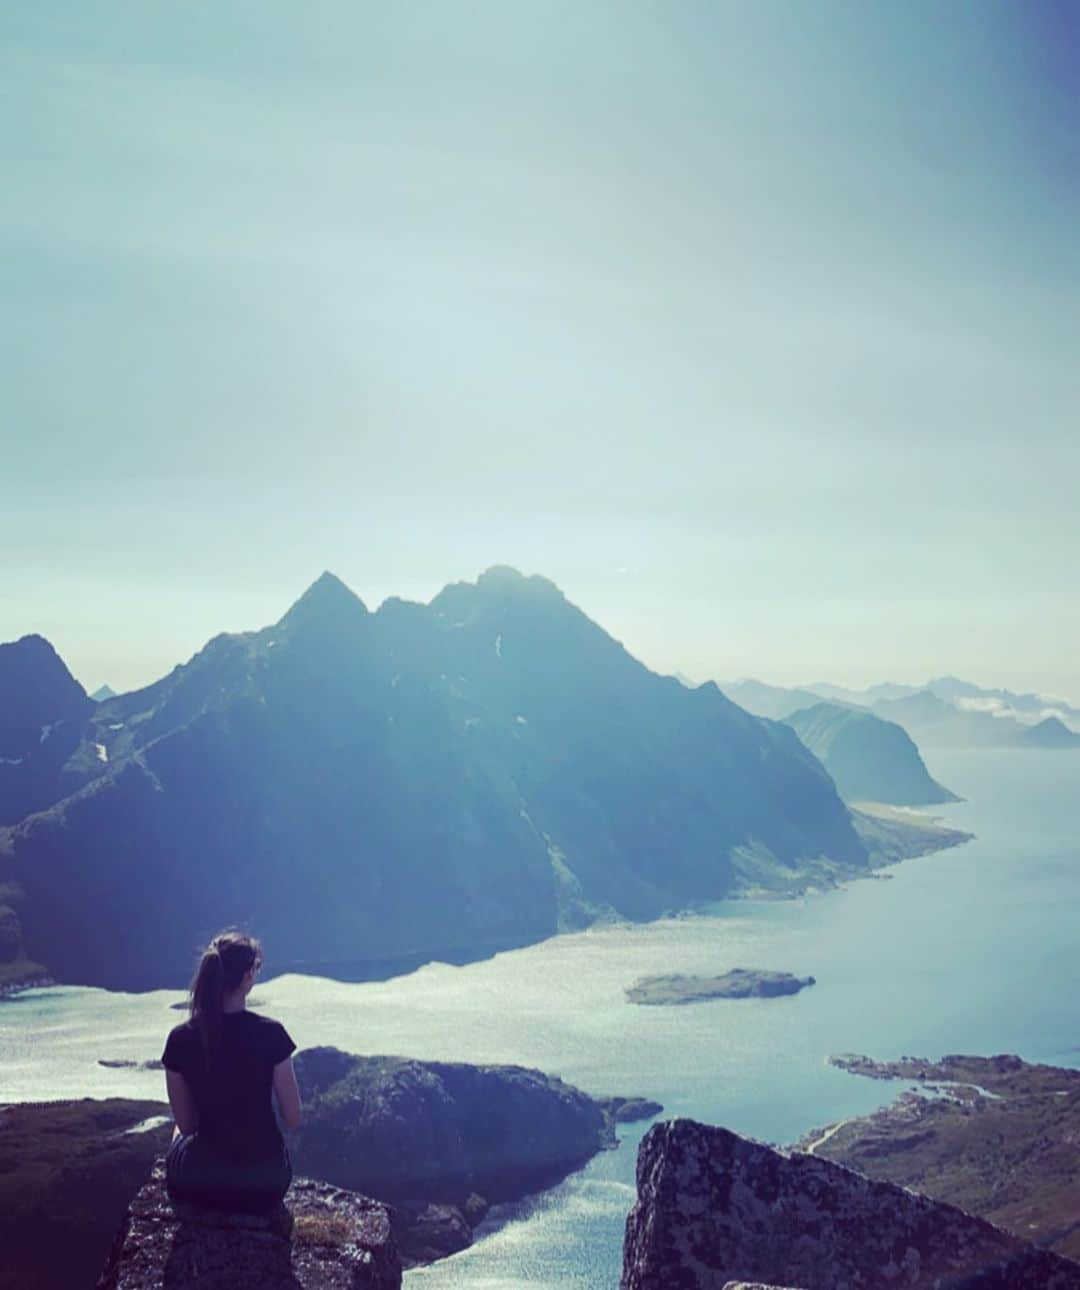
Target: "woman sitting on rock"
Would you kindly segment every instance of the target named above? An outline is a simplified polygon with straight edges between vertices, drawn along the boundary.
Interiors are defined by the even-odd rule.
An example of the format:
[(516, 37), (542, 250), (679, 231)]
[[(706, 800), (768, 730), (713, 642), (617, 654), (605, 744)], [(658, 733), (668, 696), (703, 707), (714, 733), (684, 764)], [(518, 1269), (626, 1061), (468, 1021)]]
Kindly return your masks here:
[(216, 936), (204, 953), (191, 987), (189, 1020), (171, 1030), (162, 1057), (176, 1129), (167, 1158), (167, 1186), (172, 1202), (247, 1214), (266, 1214), (279, 1206), (292, 1179), (291, 1162), (272, 1108), (275, 1095), (282, 1124), (289, 1129), (298, 1128), (301, 1118), (300, 1098), (291, 1056), (296, 1046), (281, 1023), (248, 1011), (244, 1005), (262, 963), (259, 942), (238, 932), (228, 931)]

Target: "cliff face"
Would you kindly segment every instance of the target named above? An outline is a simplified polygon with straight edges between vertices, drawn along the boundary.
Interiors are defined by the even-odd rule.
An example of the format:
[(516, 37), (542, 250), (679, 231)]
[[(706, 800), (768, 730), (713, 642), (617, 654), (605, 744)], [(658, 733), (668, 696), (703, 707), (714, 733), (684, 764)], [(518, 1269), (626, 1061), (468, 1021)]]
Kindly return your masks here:
[(652, 1127), (640, 1146), (637, 1175), (638, 1198), (627, 1222), (621, 1290), (714, 1290), (739, 1277), (809, 1290), (879, 1290), (883, 1286), (901, 1286), (908, 1290), (939, 1290), (980, 1287), (989, 1290), (1080, 1290), (1080, 1265), (1035, 1248), (955, 1208), (865, 1177), (810, 1155), (786, 1155), (720, 1128), (679, 1119)]
[(401, 1268), (386, 1207), (361, 1195), (305, 1179), (295, 1179), (286, 1198), (292, 1226), (278, 1217), (267, 1219), (189, 1211), (178, 1217), (165, 1193), (163, 1160), (158, 1160), (151, 1177), (131, 1202), (98, 1285), (99, 1290), (258, 1290), (400, 1290)]

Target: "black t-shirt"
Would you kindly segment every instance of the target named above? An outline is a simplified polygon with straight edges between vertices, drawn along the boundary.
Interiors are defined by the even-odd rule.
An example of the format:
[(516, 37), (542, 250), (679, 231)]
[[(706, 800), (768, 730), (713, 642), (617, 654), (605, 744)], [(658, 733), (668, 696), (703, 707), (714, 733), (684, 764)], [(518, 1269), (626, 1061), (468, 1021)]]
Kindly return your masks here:
[(174, 1027), (168, 1037), (162, 1057), (163, 1066), (184, 1076), (198, 1112), (198, 1133), (231, 1158), (258, 1160), (281, 1151), (282, 1140), (272, 1108), (272, 1075), (274, 1066), (289, 1056), (297, 1047), (285, 1029), (278, 1021), (244, 1010), (222, 1015), (220, 1041), (208, 1070), (202, 1032), (191, 1020)]

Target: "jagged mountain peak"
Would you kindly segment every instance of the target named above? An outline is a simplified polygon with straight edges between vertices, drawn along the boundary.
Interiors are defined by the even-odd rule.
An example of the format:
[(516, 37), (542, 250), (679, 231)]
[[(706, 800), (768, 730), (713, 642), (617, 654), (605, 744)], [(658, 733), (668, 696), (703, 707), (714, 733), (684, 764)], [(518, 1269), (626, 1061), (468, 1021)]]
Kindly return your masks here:
[(316, 626), (332, 630), (368, 616), (368, 610), (361, 598), (333, 573), (325, 570), (291, 607), (280, 621), (280, 626)]
[(540, 575), (526, 575), (509, 565), (493, 565), (478, 575), (475, 583), (465, 581), (448, 584), (430, 603), (430, 607), (438, 615), (455, 616), (462, 612), (471, 615), (478, 613), (488, 614), (493, 609), (499, 610), (508, 606), (565, 608), (570, 604), (561, 590), (550, 580)]
[(507, 565), (493, 565), (479, 575), (476, 585), (478, 589), (493, 593), (520, 595), (544, 596), (561, 601), (565, 601), (565, 597), (559, 588), (550, 580), (540, 575), (525, 575), (515, 568)]
[(0, 756), (13, 757), (37, 746), (57, 722), (81, 719), (92, 705), (80, 683), (75, 679), (51, 643), (40, 634), (29, 634), (9, 643), (0, 644)]

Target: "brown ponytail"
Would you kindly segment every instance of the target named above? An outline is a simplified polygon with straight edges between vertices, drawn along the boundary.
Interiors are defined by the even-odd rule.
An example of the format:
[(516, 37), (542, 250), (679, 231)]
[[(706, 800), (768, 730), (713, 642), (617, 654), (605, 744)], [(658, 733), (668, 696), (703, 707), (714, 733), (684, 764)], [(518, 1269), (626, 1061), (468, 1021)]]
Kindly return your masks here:
[(231, 929), (216, 936), (204, 952), (190, 987), (189, 1010), (191, 1019), (201, 1032), (207, 1067), (211, 1064), (219, 1044), (225, 995), (238, 987), (245, 975), (261, 956), (259, 942), (252, 937)]

